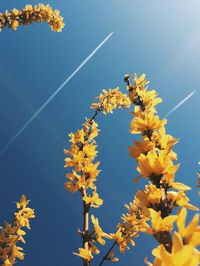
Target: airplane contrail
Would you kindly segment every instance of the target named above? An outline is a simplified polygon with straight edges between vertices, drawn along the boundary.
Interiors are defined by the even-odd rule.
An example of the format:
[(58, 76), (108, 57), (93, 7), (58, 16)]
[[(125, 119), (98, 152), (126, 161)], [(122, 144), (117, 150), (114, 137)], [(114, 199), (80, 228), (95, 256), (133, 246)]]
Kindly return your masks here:
[(95, 48), (89, 55), (73, 72), (57, 89), (44, 103), (30, 118), (19, 130), (0, 151), (0, 157), (9, 147), (20, 135), (27, 127), (40, 113), (53, 99), (63, 88), (83, 67), (97, 52), (108, 40), (113, 34), (113, 32), (112, 32)]
[(196, 90), (195, 90), (187, 96), (176, 105), (164, 116), (164, 118), (168, 117), (170, 115), (183, 104), (193, 95), (196, 93)]

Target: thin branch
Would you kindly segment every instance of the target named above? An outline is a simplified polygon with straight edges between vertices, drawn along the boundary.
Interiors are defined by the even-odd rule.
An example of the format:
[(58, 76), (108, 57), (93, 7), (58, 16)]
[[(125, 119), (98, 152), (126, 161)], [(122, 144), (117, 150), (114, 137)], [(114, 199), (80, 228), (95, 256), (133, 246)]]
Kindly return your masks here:
[[(85, 202), (83, 199), (83, 230), (82, 234), (83, 242), (83, 248), (87, 250), (89, 250), (89, 243), (88, 239), (89, 227), (89, 207)], [(83, 260), (83, 266), (89, 266), (90, 264), (90, 262), (84, 259)], [(82, 196), (85, 196), (86, 195), (86, 191), (87, 190), (83, 189), (82, 194)]]
[[(90, 205), (86, 204), (87, 203), (83, 200), (82, 199), (83, 203), (83, 230), (81, 236), (82, 234), (83, 242), (83, 247), (85, 250), (89, 250), (89, 242), (88, 238), (89, 232), (89, 215)], [(90, 119), (89, 121), (92, 125), (92, 123), (95, 119), (99, 112), (102, 111), (103, 108), (102, 107), (95, 109), (95, 113)], [(88, 266), (90, 265), (90, 261), (83, 259), (83, 266)], [(82, 195), (82, 198), (87, 195), (86, 189), (83, 189), (80, 191)], [(80, 150), (83, 149), (84, 144), (82, 144), (79, 148)], [(90, 134), (88, 131), (88, 135)], [(85, 139), (87, 140), (87, 136)]]
[(102, 266), (105, 261), (106, 259), (107, 261), (108, 256), (117, 243), (115, 240), (114, 242), (106, 254), (105, 254), (100, 263), (99, 266)]

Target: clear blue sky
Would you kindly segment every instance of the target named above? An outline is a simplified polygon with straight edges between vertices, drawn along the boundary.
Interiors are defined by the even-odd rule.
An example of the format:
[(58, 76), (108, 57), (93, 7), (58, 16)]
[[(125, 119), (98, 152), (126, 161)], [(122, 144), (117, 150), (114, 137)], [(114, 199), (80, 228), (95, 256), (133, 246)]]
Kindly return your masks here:
[[(198, 0), (179, 0), (175, 1), (145, 0), (87, 0), (59, 1), (47, 0), (42, 2), (47, 3), (60, 10), (65, 20), (66, 26), (62, 33), (53, 33), (45, 23), (21, 28), (14, 32), (8, 28), (0, 33), (0, 116), (1, 126), (0, 149), (4, 147), (9, 140), (57, 88), (110, 32), (115, 31), (110, 39), (93, 58), (68, 84), (27, 128), (0, 158), (1, 197), (0, 212), (0, 225), (5, 220), (11, 221), (16, 202), (24, 192), (31, 201), (31, 206), (35, 208), (36, 218), (31, 224), (32, 228), (26, 235), (25, 260), (18, 265), (31, 266), (54, 266), (81, 265), (81, 260), (72, 254), (81, 244), (81, 240), (76, 233), (82, 222), (80, 198), (78, 194), (71, 194), (64, 189), (65, 174), (63, 148), (69, 147), (67, 134), (81, 127), (85, 116), (91, 116), (93, 111), (88, 108), (93, 99), (104, 88), (113, 88), (118, 86), (125, 92), (123, 77), (125, 73), (145, 73), (151, 82), (151, 88), (156, 89), (164, 101), (158, 108), (161, 117), (192, 91), (197, 90), (196, 94), (170, 116), (167, 128), (169, 133), (181, 139), (176, 148), (182, 166), (177, 175), (177, 181), (192, 185), (193, 191), (189, 193), (193, 204), (200, 205), (196, 187), (200, 145), (199, 139), (200, 131), (199, 115), (200, 57), (200, 15), (200, 4)], [(104, 201), (104, 205), (94, 213), (100, 218), (103, 229), (108, 232), (113, 232), (122, 212), (125, 211), (123, 205), (131, 201), (136, 191), (144, 186), (143, 180), (136, 185), (131, 182), (137, 175), (134, 161), (128, 155), (128, 147), (136, 137), (128, 133), (131, 116), (128, 110), (124, 111), (116, 111), (113, 115), (99, 116), (101, 133), (97, 140), (99, 145), (99, 157), (102, 171), (98, 181), (98, 190)], [(136, 246), (126, 253), (116, 265), (131, 266), (142, 266), (145, 255), (151, 259), (151, 250), (157, 243), (149, 236), (141, 235), (136, 241)], [(1, 10), (24, 7), (27, 1), (1, 1)], [(35, 0), (30, 4), (37, 4)]]

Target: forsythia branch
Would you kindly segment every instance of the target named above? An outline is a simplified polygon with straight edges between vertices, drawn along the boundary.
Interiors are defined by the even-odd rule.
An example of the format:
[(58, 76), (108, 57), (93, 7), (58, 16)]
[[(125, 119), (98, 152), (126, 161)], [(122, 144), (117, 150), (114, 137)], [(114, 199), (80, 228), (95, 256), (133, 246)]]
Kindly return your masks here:
[(7, 27), (16, 30), (19, 26), (24, 25), (29, 25), (36, 22), (47, 22), (50, 27), (52, 31), (61, 32), (64, 26), (63, 18), (58, 10), (54, 10), (48, 5), (39, 4), (34, 6), (30, 5), (26, 5), (22, 10), (19, 10), (15, 8), (11, 11), (6, 10), (5, 13), (0, 13), (0, 31)]
[[(142, 232), (152, 235), (158, 241), (159, 245), (151, 252), (155, 257), (153, 264), (145, 259), (145, 263), (150, 266), (197, 266), (200, 262), (200, 251), (196, 249), (200, 242), (200, 235), (199, 214), (195, 214), (190, 223), (186, 226), (187, 209), (198, 211), (197, 207), (191, 204), (186, 192), (191, 189), (189, 186), (175, 181), (175, 177), (180, 165), (173, 162), (177, 160), (177, 154), (173, 151), (173, 147), (179, 140), (166, 133), (165, 126), (168, 120), (159, 118), (156, 109), (156, 105), (162, 102), (162, 98), (158, 98), (155, 90), (148, 90), (147, 84), (150, 84), (146, 79), (144, 74), (139, 77), (135, 74), (133, 84), (131, 84), (129, 75), (126, 75), (124, 79), (126, 83), (128, 92), (128, 97), (124, 94), (120, 92), (118, 88), (111, 90), (103, 90), (101, 94), (96, 98), (97, 102), (92, 104), (91, 108), (95, 109), (95, 113), (91, 119), (86, 119), (83, 128), (74, 133), (69, 134), (71, 145), (70, 150), (63, 151), (67, 154), (65, 167), (69, 167), (73, 170), (65, 176), (69, 179), (65, 184), (66, 189), (72, 192), (81, 191), (83, 206), (83, 215), (84, 219), (83, 228), (83, 232), (78, 231), (83, 238), (83, 247), (79, 249), (79, 253), (73, 253), (82, 258), (84, 266), (89, 266), (94, 258), (94, 255), (100, 252), (95, 243), (105, 245), (105, 238), (114, 240), (111, 247), (101, 260), (99, 266), (102, 266), (106, 260), (113, 262), (118, 261), (113, 251), (114, 247), (117, 246), (122, 254), (129, 248), (129, 245), (135, 246), (134, 239)], [(95, 138), (98, 134), (97, 124), (94, 120), (101, 110), (104, 114), (112, 113), (115, 108), (128, 108), (132, 102), (134, 106), (133, 118), (130, 124), (130, 134), (141, 134), (141, 140), (134, 140), (134, 145), (129, 147), (130, 156), (136, 160), (137, 164), (136, 168), (140, 175), (134, 180), (137, 181), (142, 177), (146, 179), (148, 183), (143, 190), (138, 190), (135, 195), (133, 201), (124, 206), (128, 209), (127, 213), (122, 215), (121, 220), (117, 227), (117, 231), (114, 233), (106, 234), (100, 227), (98, 218), (91, 214), (91, 220), (94, 229), (89, 232), (89, 222), (91, 207), (96, 208), (103, 204), (103, 200), (99, 198), (95, 182), (100, 170), (96, 170), (100, 162), (93, 163), (97, 154)]]
[[(135, 74), (133, 86), (131, 83), (129, 75), (125, 75), (125, 80), (131, 101), (135, 106), (133, 114), (134, 118), (130, 125), (132, 134), (137, 134), (141, 133), (142, 137), (142, 141), (134, 141), (135, 146), (129, 147), (130, 155), (135, 158), (138, 164), (136, 168), (141, 175), (137, 178), (145, 177), (149, 182), (144, 191), (140, 190), (137, 192), (133, 203), (137, 204), (142, 210), (145, 215), (150, 218), (151, 226), (147, 225), (139, 230), (153, 235), (160, 244), (152, 253), (156, 258), (153, 264), (145, 260), (148, 265), (155, 265), (163, 266), (168, 265), (172, 266), (183, 265), (199, 265), (200, 259), (200, 253), (195, 247), (199, 245), (200, 241), (196, 239), (192, 244), (190, 239), (191, 231), (186, 240), (185, 236), (186, 232), (185, 225), (185, 220), (187, 213), (185, 207), (198, 212), (198, 208), (190, 204), (185, 192), (192, 188), (180, 183), (174, 182), (175, 174), (180, 165), (174, 165), (173, 161), (178, 159), (172, 148), (178, 141), (171, 136), (166, 134), (164, 127), (168, 120), (159, 120), (155, 106), (163, 100), (156, 98), (157, 95), (155, 91), (148, 91), (146, 86), (149, 82), (145, 78), (145, 74), (138, 78)], [(198, 230), (198, 222), (199, 216), (197, 213), (191, 222), (194, 231), (195, 237), (200, 236)], [(176, 206), (181, 207), (178, 211), (177, 215), (171, 215)], [(172, 234), (175, 221), (179, 231)], [(131, 222), (126, 219), (125, 222)]]
[[(130, 106), (130, 100), (116, 88), (112, 90), (104, 91), (96, 98), (99, 102), (91, 104), (91, 108), (95, 109), (95, 112), (91, 119), (86, 119), (82, 129), (74, 133), (69, 134), (72, 149), (63, 151), (69, 156), (65, 160), (66, 162), (65, 167), (72, 167), (72, 172), (66, 175), (69, 181), (65, 183), (65, 187), (71, 192), (75, 192), (77, 191), (81, 192), (83, 203), (83, 232), (79, 232), (83, 239), (83, 248), (79, 248), (79, 253), (73, 253), (82, 258), (84, 266), (89, 266), (93, 258), (93, 254), (97, 254), (101, 251), (96, 247), (95, 242), (97, 242), (101, 245), (105, 245), (105, 240), (102, 238), (111, 238), (111, 236), (105, 233), (100, 227), (98, 219), (91, 215), (91, 219), (94, 229), (90, 234), (89, 229), (89, 212), (91, 207), (98, 208), (103, 202), (103, 200), (99, 198), (96, 187), (94, 183), (100, 171), (97, 169), (99, 162), (94, 163), (93, 161), (97, 155), (95, 138), (98, 134), (98, 124), (94, 121), (101, 110), (105, 114), (112, 113), (115, 108), (126, 108)], [(114, 262), (114, 258), (111, 258)]]
[(3, 266), (11, 266), (15, 263), (17, 258), (21, 260), (25, 259), (24, 258), (23, 248), (17, 246), (17, 242), (22, 241), (20, 242), (26, 243), (24, 239), (25, 234), (27, 233), (21, 228), (25, 227), (29, 229), (30, 229), (30, 226), (29, 219), (35, 218), (34, 210), (28, 207), (27, 206), (30, 200), (26, 200), (26, 199), (25, 195), (22, 195), (20, 201), (16, 203), (18, 211), (14, 213), (14, 218), (11, 224), (5, 222), (5, 228), (1, 227), (0, 230), (0, 265)]

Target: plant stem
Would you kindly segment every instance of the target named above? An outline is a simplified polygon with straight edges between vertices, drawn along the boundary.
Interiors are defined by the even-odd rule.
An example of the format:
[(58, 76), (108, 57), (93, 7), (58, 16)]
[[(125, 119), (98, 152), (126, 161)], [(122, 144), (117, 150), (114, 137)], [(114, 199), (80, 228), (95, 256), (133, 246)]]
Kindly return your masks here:
[(106, 254), (105, 254), (100, 263), (99, 266), (102, 266), (104, 262), (107, 258), (110, 253), (117, 243), (115, 240), (114, 242)]
[[(83, 243), (83, 247), (85, 250), (89, 250), (89, 243), (88, 239), (89, 229), (89, 211), (90, 207), (86, 204), (84, 200), (83, 201), (83, 229), (82, 233)], [(100, 107), (95, 110), (95, 114), (93, 115), (89, 121), (92, 125), (92, 123), (95, 119), (98, 114), (98, 113), (102, 111), (102, 107)], [(88, 266), (90, 265), (90, 261), (83, 259), (83, 266)], [(86, 194), (87, 195), (86, 189), (82, 189), (81, 192), (83, 198)], [(83, 149), (84, 144), (82, 144), (79, 148), (80, 150)], [(88, 135), (90, 134), (89, 132)], [(87, 138), (86, 139), (87, 141)]]
[[(89, 230), (89, 209), (86, 203), (85, 202), (84, 200), (83, 203), (83, 236), (82, 234), (83, 238), (83, 247), (85, 250), (89, 250), (88, 234)], [(83, 259), (83, 266), (89, 266), (90, 264), (90, 262), (86, 260)], [(86, 195), (86, 191), (87, 190), (83, 189), (82, 194), (84, 196)]]

